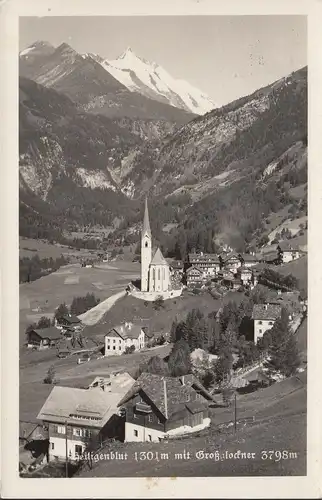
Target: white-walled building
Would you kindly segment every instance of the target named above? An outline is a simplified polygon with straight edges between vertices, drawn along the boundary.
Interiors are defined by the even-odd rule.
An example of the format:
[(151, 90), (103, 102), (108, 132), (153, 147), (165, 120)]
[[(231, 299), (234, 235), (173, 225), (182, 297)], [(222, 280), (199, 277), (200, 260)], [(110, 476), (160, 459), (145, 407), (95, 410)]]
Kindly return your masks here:
[(111, 329), (105, 336), (105, 356), (115, 355), (119, 355), (124, 353), (127, 347), (135, 346), (135, 350), (139, 350), (145, 347), (145, 334), (142, 326), (136, 325), (130, 322), (126, 322), (125, 324), (117, 326)]
[(95, 439), (100, 440), (112, 436), (123, 438), (123, 422), (121, 418), (116, 418), (118, 414), (117, 405), (130, 387), (126, 385), (124, 389), (119, 385), (117, 393), (94, 390), (55, 386), (52, 390), (40, 411), (37, 417), (48, 428), (49, 440), (49, 448), (48, 452), (50, 461), (67, 459), (72, 462), (80, 459), (86, 450), (89, 442)]
[(149, 219), (147, 199), (145, 201), (145, 208), (141, 239), (141, 291), (146, 292), (167, 292), (171, 289), (170, 282), (170, 271), (168, 262), (164, 258), (160, 249), (161, 248), (157, 248), (152, 259), (152, 236)]
[(252, 318), (254, 321), (254, 343), (257, 343), (259, 338), (262, 338), (266, 331), (272, 328), (277, 318), (281, 317), (281, 306), (277, 304), (255, 304), (253, 308)]
[(291, 262), (292, 261), (298, 259), (306, 253), (298, 247), (297, 246), (293, 246), (290, 242), (286, 241), (283, 241), (278, 245), (277, 250), (280, 258), (283, 263)]

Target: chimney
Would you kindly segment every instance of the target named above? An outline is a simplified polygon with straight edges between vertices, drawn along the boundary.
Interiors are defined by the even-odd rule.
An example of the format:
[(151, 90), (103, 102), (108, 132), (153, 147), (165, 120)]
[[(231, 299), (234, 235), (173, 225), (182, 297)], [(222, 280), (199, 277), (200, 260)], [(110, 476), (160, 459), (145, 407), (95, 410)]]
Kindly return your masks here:
[(167, 420), (168, 418), (168, 410), (167, 393), (166, 380), (164, 377), (163, 381), (164, 389), (164, 394), (165, 410), (165, 416)]

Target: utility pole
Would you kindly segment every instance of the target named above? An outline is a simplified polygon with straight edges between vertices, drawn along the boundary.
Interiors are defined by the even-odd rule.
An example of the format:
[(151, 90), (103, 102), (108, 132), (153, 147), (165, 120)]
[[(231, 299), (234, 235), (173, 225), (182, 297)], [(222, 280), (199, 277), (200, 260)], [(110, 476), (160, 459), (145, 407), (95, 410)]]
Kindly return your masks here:
[(66, 455), (65, 460), (65, 473), (66, 479), (68, 476), (68, 447), (67, 430), (67, 421), (66, 419), (65, 426), (65, 451)]
[(234, 429), (236, 433), (237, 430), (237, 400), (236, 393), (235, 391), (234, 398)]

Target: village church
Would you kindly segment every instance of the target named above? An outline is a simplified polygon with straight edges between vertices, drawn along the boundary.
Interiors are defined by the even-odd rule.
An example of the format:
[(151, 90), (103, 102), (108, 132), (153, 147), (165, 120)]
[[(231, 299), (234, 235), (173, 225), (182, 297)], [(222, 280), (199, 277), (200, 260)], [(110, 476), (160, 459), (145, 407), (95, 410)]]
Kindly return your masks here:
[(141, 239), (141, 291), (144, 292), (167, 292), (171, 289), (170, 270), (168, 262), (165, 260), (159, 247), (156, 250), (152, 258), (152, 236), (150, 226), (147, 199), (145, 201), (145, 207), (143, 225)]

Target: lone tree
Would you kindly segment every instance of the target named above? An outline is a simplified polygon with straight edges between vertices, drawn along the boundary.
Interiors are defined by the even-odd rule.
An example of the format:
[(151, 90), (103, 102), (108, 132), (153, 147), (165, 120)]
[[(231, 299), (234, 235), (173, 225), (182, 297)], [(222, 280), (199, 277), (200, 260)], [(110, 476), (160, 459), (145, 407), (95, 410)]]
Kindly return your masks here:
[(168, 365), (169, 371), (171, 376), (176, 377), (188, 374), (192, 372), (192, 365), (190, 357), (190, 349), (188, 343), (183, 339), (182, 339), (175, 343), (171, 352), (169, 356)]
[(55, 384), (55, 369), (53, 365), (51, 366), (50, 366), (47, 372), (46, 376), (43, 381), (46, 384)]
[(155, 299), (154, 303), (154, 307), (157, 311), (158, 310), (162, 308), (164, 308), (165, 304), (164, 303), (164, 298), (160, 295)]

